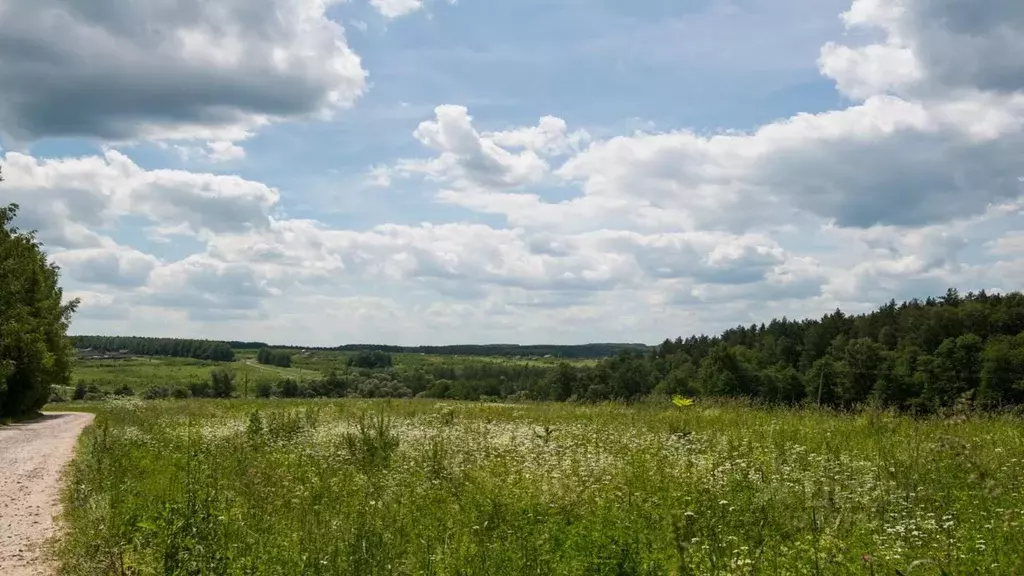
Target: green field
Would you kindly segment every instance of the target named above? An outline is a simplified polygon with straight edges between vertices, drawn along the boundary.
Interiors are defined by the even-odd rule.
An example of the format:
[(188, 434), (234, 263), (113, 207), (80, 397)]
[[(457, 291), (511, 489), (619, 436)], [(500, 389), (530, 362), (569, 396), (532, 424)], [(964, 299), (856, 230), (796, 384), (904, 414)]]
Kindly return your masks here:
[[(261, 385), (274, 386), (274, 395), (279, 395), (283, 380), (292, 380), (300, 384), (300, 395), (309, 392), (310, 385), (333, 373), (345, 382), (342, 390), (332, 390), (329, 396), (410, 396), (428, 389), (439, 380), (455, 381), (498, 395), (503, 387), (522, 391), (537, 383), (560, 362), (577, 367), (593, 367), (597, 360), (560, 360), (553, 358), (523, 358), (396, 353), (390, 356), (392, 364), (383, 368), (363, 369), (348, 366), (348, 360), (355, 352), (287, 350), (291, 355), (291, 367), (283, 367), (257, 363), (255, 350), (235, 350), (235, 361), (227, 362), (160, 356), (134, 356), (118, 359), (78, 358), (73, 365), (71, 386), (55, 388), (56, 398), (73, 399), (75, 386), (85, 387), (91, 393), (90, 400), (98, 400), (103, 394), (132, 392), (128, 395), (145, 396), (152, 388), (185, 390), (199, 383), (209, 382), (215, 370), (226, 370), (234, 375), (234, 397), (249, 398), (258, 396)], [(453, 391), (476, 400), (480, 393), (467, 392), (466, 387), (453, 386)], [(447, 385), (435, 395), (444, 396)]]
[(1009, 415), (917, 420), (881, 412), (842, 414), (828, 411), (772, 409), (702, 403), (680, 409), (668, 403), (618, 405), (441, 403), (428, 400), (143, 401), (123, 398), (89, 406), (99, 417), (84, 435), (64, 493), (66, 535), (57, 551), (65, 574), (471, 575), (494, 574), (1024, 574), (1024, 426)]
[(320, 377), (320, 373), (314, 370), (298, 368), (283, 368), (255, 364), (254, 355), (239, 354), (236, 362), (219, 362), (182, 358), (140, 356), (121, 360), (77, 360), (72, 370), (72, 384), (94, 384), (104, 391), (127, 385), (139, 394), (152, 386), (186, 386), (198, 381), (208, 381), (213, 370), (217, 368), (227, 368), (236, 372), (236, 382), (241, 394), (246, 383), (253, 389), (260, 382), (276, 382), (285, 378), (308, 379)]

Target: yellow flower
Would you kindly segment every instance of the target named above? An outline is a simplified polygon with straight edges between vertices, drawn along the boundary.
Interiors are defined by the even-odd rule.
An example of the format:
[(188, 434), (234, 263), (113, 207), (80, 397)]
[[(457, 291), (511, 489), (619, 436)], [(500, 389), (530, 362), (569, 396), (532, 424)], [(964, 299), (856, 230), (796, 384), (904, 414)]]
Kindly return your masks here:
[(693, 400), (690, 398), (686, 398), (681, 396), (675, 395), (677, 396), (673, 396), (672, 401), (675, 405), (681, 408), (684, 407), (690, 406), (693, 404)]

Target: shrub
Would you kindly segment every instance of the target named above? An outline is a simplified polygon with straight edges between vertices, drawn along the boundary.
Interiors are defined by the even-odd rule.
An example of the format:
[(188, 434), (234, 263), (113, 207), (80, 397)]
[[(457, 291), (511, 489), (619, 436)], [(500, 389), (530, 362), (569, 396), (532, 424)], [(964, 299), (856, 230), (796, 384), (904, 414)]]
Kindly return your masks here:
[(167, 387), (153, 386), (144, 391), (141, 398), (148, 400), (153, 400), (166, 398), (170, 397), (170, 391)]
[(211, 371), (211, 385), (209, 391), (210, 396), (217, 398), (230, 398), (236, 390), (235, 381), (235, 373), (229, 369), (219, 368)]
[(262, 381), (257, 384), (255, 393), (257, 398), (271, 398), (274, 394), (275, 391), (272, 383), (264, 381)]

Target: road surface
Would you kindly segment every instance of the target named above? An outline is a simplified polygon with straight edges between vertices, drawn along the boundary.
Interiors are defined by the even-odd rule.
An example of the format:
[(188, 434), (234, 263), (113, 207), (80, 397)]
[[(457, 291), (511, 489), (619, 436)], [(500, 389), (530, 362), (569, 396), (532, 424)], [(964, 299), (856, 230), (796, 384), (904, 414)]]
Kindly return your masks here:
[(53, 574), (53, 568), (44, 562), (43, 547), (54, 531), (54, 517), (59, 511), (60, 476), (63, 468), (71, 460), (78, 435), (93, 419), (93, 414), (49, 412), (35, 421), (0, 427), (0, 576), (39, 576)]

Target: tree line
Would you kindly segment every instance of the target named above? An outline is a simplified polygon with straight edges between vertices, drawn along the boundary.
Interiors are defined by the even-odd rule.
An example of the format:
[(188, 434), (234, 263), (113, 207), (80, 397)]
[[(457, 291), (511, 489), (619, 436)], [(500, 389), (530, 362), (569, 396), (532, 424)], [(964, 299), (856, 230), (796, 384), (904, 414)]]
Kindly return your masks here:
[(552, 357), (570, 359), (597, 359), (613, 356), (623, 351), (633, 350), (648, 351), (650, 347), (644, 344), (620, 343), (592, 343), (579, 345), (528, 345), (506, 344), (425, 346), (405, 346), (362, 344), (351, 344), (334, 347), (330, 350), (347, 352), (376, 351), (391, 353), (407, 353), (437, 355), (521, 357)]
[(767, 324), (739, 326), (712, 337), (702, 335), (665, 341), (649, 354), (625, 353), (590, 370), (575, 370), (562, 365), (553, 374), (544, 393), (551, 399), (582, 398), (632, 399), (652, 393), (753, 398), (769, 402), (793, 404), (803, 402), (849, 408), (866, 402), (925, 413), (964, 404), (995, 409), (1024, 403), (1024, 297), (1021, 293), (989, 294), (983, 291), (963, 296), (954, 288), (941, 297), (897, 303), (893, 300), (868, 314), (848, 315), (839, 310), (815, 320), (774, 319)]
[(1024, 404), (1024, 295), (1018, 292), (1004, 294), (970, 293), (963, 297), (952, 288), (943, 297), (888, 303), (869, 313), (849, 316), (839, 309), (818, 319), (790, 320), (784, 317), (766, 323), (735, 327), (715, 336), (702, 335), (665, 341), (648, 352), (630, 349), (592, 365), (564, 362), (551, 366), (511, 362), (440, 362), (412, 367), (393, 367), (379, 353), (371, 363), (368, 354), (350, 358), (349, 371), (314, 382), (288, 382), (264, 387), (263, 395), (308, 396), (413, 396), (469, 400), (518, 399), (565, 401), (632, 401), (651, 395), (675, 395), (748, 398), (769, 403), (797, 405), (807, 403), (848, 409), (866, 403), (921, 413), (926, 413), (962, 406), (994, 409)]
[(165, 338), (118, 336), (102, 336), (80, 335), (70, 337), (74, 347), (80, 350), (90, 349), (100, 352), (110, 352), (125, 351), (129, 354), (155, 356), (177, 357), (229, 362), (234, 360), (234, 351), (228, 343), (219, 341), (195, 339)]
[(292, 357), (291, 353), (283, 350), (277, 350), (265, 347), (259, 349), (257, 356), (257, 362), (264, 365), (271, 365), (279, 367), (291, 367), (292, 361)]

